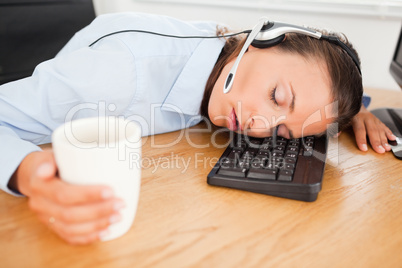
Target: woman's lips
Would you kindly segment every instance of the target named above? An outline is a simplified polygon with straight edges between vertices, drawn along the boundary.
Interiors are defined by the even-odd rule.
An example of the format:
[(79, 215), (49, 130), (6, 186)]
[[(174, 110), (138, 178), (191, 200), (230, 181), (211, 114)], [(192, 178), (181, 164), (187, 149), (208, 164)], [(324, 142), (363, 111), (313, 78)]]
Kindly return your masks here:
[(232, 131), (237, 131), (239, 128), (239, 126), (235, 110), (234, 109), (233, 107), (231, 114), (230, 115), (229, 127), (228, 128)]

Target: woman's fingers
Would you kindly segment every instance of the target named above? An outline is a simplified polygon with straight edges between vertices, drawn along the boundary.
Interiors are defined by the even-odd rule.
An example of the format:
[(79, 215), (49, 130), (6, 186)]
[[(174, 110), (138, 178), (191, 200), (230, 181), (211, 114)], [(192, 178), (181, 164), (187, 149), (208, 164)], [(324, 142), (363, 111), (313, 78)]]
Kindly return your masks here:
[(391, 140), (394, 137), (390, 129), (377, 118), (373, 115), (372, 118), (369, 118), (366, 123), (368, 131), (367, 130), (368, 134), (370, 141), (370, 142), (374, 150), (379, 153), (383, 153), (391, 150), (391, 148), (388, 142), (388, 137), (391, 137)]
[(124, 207), (124, 203), (119, 199), (112, 199), (100, 202), (68, 206), (70, 205), (61, 205), (43, 197), (37, 197), (29, 200), (29, 204), (31, 209), (39, 214), (43, 214), (51, 216), (66, 224), (74, 224), (82, 222), (91, 221), (106, 217), (110, 218), (110, 222), (114, 222), (111, 220), (119, 216), (120, 209)]
[(37, 213), (40, 220), (46, 224), (63, 239), (72, 244), (87, 244), (95, 241), (107, 233), (108, 227), (121, 219), (120, 211), (125, 205), (122, 200), (114, 197), (114, 194), (110, 187), (99, 185), (74, 185), (63, 181), (57, 175), (57, 169), (51, 152), (36, 153), (31, 160), (34, 165), (31, 165), (29, 176), (29, 205), (32, 210)]
[(108, 233), (108, 227), (113, 223), (117, 222), (121, 220), (121, 215), (119, 214), (112, 218), (108, 217), (105, 217), (90, 221), (75, 223), (67, 223), (63, 221), (59, 218), (44, 214), (38, 214), (39, 218), (43, 223), (48, 225), (55, 233), (68, 242), (72, 244), (82, 244), (94, 242), (100, 239)]
[[(72, 244), (84, 244), (91, 243), (98, 240), (107, 233), (108, 227), (112, 224), (121, 220), (120, 209), (124, 207), (122, 200), (115, 198), (110, 198), (106, 200), (101, 200), (97, 202), (81, 202), (78, 204), (71, 204), (60, 199), (55, 200), (49, 199), (45, 196), (38, 196), (30, 198), (29, 202), (31, 209), (37, 213), (42, 222), (46, 224), (63, 239)], [(58, 190), (63, 191), (63, 184)], [(74, 188), (68, 187), (69, 190), (74, 190)]]
[[(108, 227), (121, 219), (120, 209), (124, 207), (124, 201), (109, 195), (102, 195), (102, 189), (105, 187), (98, 187), (75, 185), (71, 185), (55, 178), (40, 182), (35, 186), (29, 201), (30, 206), (33, 211), (37, 212), (41, 220), (48, 225), (63, 239), (72, 244), (83, 244), (90, 243), (97, 240), (106, 232)], [(51, 223), (48, 219), (52, 219)]]
[(367, 140), (366, 136), (368, 137), (371, 145), (374, 151), (378, 153), (384, 153), (391, 150), (391, 146), (388, 144), (388, 140), (395, 140), (396, 138), (392, 133), (392, 131), (376, 117), (365, 109), (362, 109), (355, 117), (352, 122), (353, 129), (355, 134), (357, 144), (360, 150), (367, 151)]
[(355, 135), (356, 142), (360, 150), (365, 151), (369, 150), (368, 149), (367, 144), (367, 140), (366, 138), (367, 134), (365, 125), (363, 120), (362, 120), (356, 116), (353, 120), (353, 124), (352, 124)]
[(377, 127), (373, 122), (369, 122), (367, 125), (367, 131), (371, 146), (377, 153), (383, 153), (386, 151), (384, 147), (384, 141), (383, 136), (380, 131)]
[[(98, 241), (103, 236), (109, 232), (106, 226), (103, 230), (97, 231), (93, 230), (91, 231), (87, 231), (92, 228), (87, 227), (90, 223), (84, 225), (88, 225), (83, 228), (87, 230), (84, 233), (79, 225), (73, 227), (69, 226), (67, 227), (61, 222), (55, 218), (51, 216), (43, 214), (39, 214), (38, 216), (41, 222), (45, 224), (54, 232), (60, 237), (67, 242), (74, 245), (82, 245), (92, 243)], [(80, 230), (74, 232), (73, 229)]]
[(394, 141), (396, 140), (396, 137), (389, 128), (387, 128), (386, 135), (389, 140)]
[(52, 171), (51, 164), (46, 162), (39, 165), (37, 169), (32, 176), (31, 187), (32, 192), (45, 196), (55, 202), (66, 205), (73, 205), (92, 202), (99, 202), (103, 200), (106, 200), (113, 196), (113, 191), (109, 187), (97, 185), (86, 186), (69, 184), (56, 177), (56, 170)]

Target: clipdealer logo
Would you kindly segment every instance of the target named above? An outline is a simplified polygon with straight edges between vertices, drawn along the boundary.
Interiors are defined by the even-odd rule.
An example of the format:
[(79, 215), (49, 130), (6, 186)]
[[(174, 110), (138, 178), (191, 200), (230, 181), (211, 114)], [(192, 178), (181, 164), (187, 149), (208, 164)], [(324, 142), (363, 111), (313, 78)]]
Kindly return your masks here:
[(186, 173), (190, 167), (196, 169), (209, 169), (213, 168), (217, 161), (219, 161), (219, 157), (216, 156), (212, 157), (207, 156), (203, 153), (196, 153), (192, 156), (183, 157), (178, 154), (172, 152), (168, 155), (156, 157), (141, 157), (141, 155), (137, 153), (129, 153), (129, 162), (130, 168), (140, 168), (146, 170), (151, 170), (152, 175), (159, 170), (179, 170), (181, 174)]
[[(199, 115), (195, 116), (186, 117), (179, 107), (169, 104), (155, 103), (150, 105), (149, 118), (138, 114), (133, 114), (128, 116), (118, 115), (126, 122), (135, 121), (141, 128), (141, 145), (146, 144), (150, 138), (150, 147), (156, 149), (171, 148), (184, 140), (193, 148), (197, 149), (210, 148), (226, 148), (235, 134), (226, 128), (214, 128), (210, 120), (206, 120)], [(171, 167), (172, 165), (178, 167), (183, 170), (187, 170), (192, 159), (182, 159), (173, 153), (169, 156), (162, 156), (159, 158), (148, 158), (137, 155), (130, 152), (130, 144), (126, 144), (123, 148), (119, 148), (119, 160), (125, 160), (128, 156), (131, 162), (140, 161), (140, 165), (144, 168), (157, 167), (157, 169)], [(81, 118), (91, 116), (106, 117), (117, 113), (118, 108), (115, 104), (104, 101), (100, 101), (97, 103), (81, 103), (71, 108), (66, 115), (65, 122), (71, 121), (77, 118)], [(172, 141), (162, 143), (158, 142), (158, 137), (153, 134), (160, 131), (158, 124), (166, 122), (160, 122), (161, 118), (158, 118), (155, 111), (160, 110), (163, 105), (166, 109), (175, 114), (174, 127), (180, 131)], [(302, 131), (310, 125), (322, 120), (337, 116), (337, 111), (338, 103), (334, 102), (325, 106), (324, 109), (318, 110), (310, 115), (304, 122), (302, 127)], [(327, 162), (331, 165), (335, 166), (339, 163), (338, 154), (338, 146), (337, 139), (331, 139), (331, 159)], [(269, 120), (259, 116), (259, 120), (263, 120), (266, 126), (263, 131), (272, 123), (279, 124), (286, 117), (274, 118)], [(322, 161), (326, 161), (326, 155), (322, 153), (313, 151), (313, 156)], [(208, 140), (195, 138), (197, 133), (207, 133), (211, 135)], [(223, 133), (230, 136), (224, 143), (218, 141), (218, 136)], [(189, 128), (202, 121), (206, 124), (201, 128)], [(337, 123), (328, 126), (332, 133), (337, 130)], [(221, 115), (219, 118), (232, 122), (229, 116), (225, 116)], [(209, 159), (202, 159), (207, 163), (206, 166), (213, 167)], [(194, 156), (195, 162), (199, 164), (202, 158)], [(241, 110), (241, 102), (238, 102), (239, 109)], [(134, 142), (138, 147), (138, 140)], [(243, 134), (248, 134), (246, 129)]]

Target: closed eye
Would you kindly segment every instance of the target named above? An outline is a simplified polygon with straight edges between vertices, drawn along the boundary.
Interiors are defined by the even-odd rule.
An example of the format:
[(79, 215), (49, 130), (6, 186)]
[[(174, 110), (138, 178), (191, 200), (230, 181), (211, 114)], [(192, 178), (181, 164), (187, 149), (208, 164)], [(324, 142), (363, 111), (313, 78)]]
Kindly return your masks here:
[(271, 91), (270, 95), (270, 99), (277, 107), (278, 105), (278, 103), (275, 96), (277, 88), (276, 87)]

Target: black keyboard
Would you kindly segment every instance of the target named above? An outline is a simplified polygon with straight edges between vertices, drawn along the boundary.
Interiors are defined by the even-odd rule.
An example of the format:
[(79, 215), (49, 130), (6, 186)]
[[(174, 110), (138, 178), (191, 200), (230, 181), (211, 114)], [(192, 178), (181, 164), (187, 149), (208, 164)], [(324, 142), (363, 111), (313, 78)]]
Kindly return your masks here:
[(326, 136), (316, 137), (312, 136), (296, 139), (286, 139), (282, 137), (277, 137), (275, 143), (275, 138), (270, 137), (264, 138), (256, 138), (235, 134), (235, 136), (209, 174), (207, 181), (209, 185), (221, 186), (286, 198), (304, 201), (315, 201), (320, 190), (324, 171), (328, 142)]

